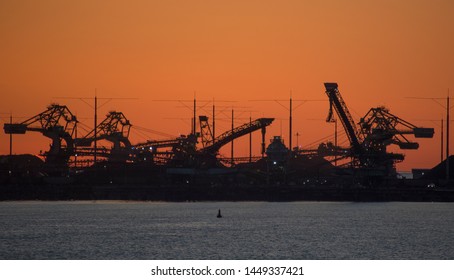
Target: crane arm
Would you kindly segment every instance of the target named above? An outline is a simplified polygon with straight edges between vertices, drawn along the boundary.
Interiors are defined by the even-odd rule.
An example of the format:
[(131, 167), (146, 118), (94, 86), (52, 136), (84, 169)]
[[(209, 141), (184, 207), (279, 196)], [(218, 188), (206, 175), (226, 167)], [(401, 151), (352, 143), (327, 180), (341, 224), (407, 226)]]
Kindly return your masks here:
[(126, 146), (130, 146), (130, 143), (128, 139), (131, 126), (129, 121), (122, 112), (110, 111), (106, 116), (106, 118), (85, 136), (76, 140), (77, 146), (90, 146), (94, 140), (100, 140), (105, 139), (114, 142), (118, 141), (122, 142)]
[(412, 135), (416, 138), (432, 138), (434, 134), (434, 128), (426, 128), (418, 127), (400, 118), (389, 112), (388, 108), (382, 107), (377, 107), (375, 108), (371, 108), (365, 116), (361, 119), (359, 124), (364, 135), (366, 135), (365, 144), (376, 141), (380, 141), (385, 144), (396, 144), (402, 149), (419, 149), (419, 143), (409, 141), (404, 135)]
[(340, 119), (348, 137), (351, 145), (355, 153), (360, 154), (361, 152), (361, 146), (360, 142), (361, 140), (361, 136), (357, 129), (352, 117), (338, 89), (338, 83), (324, 83), (326, 89), (326, 93), (329, 99), (330, 103), (330, 109), (327, 121), (331, 121), (333, 113), (332, 108), (334, 107)]
[(207, 153), (212, 154), (217, 152), (223, 146), (235, 139), (250, 133), (259, 129), (264, 128), (270, 125), (274, 120), (274, 118), (260, 118), (255, 120), (237, 127), (222, 134), (215, 138), (212, 144), (203, 148), (201, 151)]
[(51, 104), (46, 110), (20, 123), (7, 124), (6, 122), (4, 125), (4, 132), (7, 134), (24, 134), (28, 131), (37, 131), (39, 132), (50, 131), (62, 133), (66, 132), (72, 136), (77, 122), (76, 118), (70, 111), (66, 106), (55, 104)]
[(177, 146), (181, 141), (180, 137), (176, 139), (164, 140), (151, 140), (133, 145), (133, 149), (138, 149), (136, 150), (143, 149), (150, 149), (167, 148)]

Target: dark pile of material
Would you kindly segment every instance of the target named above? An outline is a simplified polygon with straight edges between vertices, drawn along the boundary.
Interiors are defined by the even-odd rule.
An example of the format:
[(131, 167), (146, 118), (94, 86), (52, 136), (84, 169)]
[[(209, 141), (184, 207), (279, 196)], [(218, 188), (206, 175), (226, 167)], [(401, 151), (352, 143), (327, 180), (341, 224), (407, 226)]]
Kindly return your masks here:
[(41, 171), (44, 163), (40, 158), (33, 155), (27, 154), (20, 155), (14, 155), (10, 157), (10, 155), (0, 156), (0, 183), (5, 184), (3, 183), (11, 182), (11, 178), (18, 178), (22, 179), (26, 178), (27, 180), (31, 178), (37, 178), (42, 177)]
[(38, 170), (43, 167), (42, 166), (44, 162), (38, 157), (35, 156), (30, 154), (23, 154), (19, 155), (11, 155), (13, 156), (6, 155), (0, 156), (0, 169), (2, 170), (6, 170), (10, 169), (19, 171), (34, 170)]
[(333, 171), (334, 167), (331, 163), (322, 157), (312, 157), (301, 156), (290, 159), (289, 164), (289, 169), (298, 172), (298, 174), (306, 176), (323, 176), (330, 175)]
[[(446, 179), (446, 160), (445, 160), (433, 168), (422, 177), (422, 179)], [(450, 156), (449, 159), (449, 169), (450, 179), (454, 178), (454, 156)]]

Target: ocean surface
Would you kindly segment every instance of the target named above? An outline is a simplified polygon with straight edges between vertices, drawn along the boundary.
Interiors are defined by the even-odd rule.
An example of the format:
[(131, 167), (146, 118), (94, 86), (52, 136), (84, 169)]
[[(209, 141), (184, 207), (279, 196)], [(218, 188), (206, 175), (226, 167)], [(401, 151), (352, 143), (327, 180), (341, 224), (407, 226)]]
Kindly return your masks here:
[[(397, 202), (375, 203), (331, 202), (300, 202), (282, 203), (260, 202), (203, 202), (183, 203), (103, 201), (33, 202), (0, 202), (0, 259), (75, 259), (79, 260), (116, 259), (126, 260), (151, 259), (350, 259), (454, 259), (454, 203), (405, 203)], [(223, 218), (216, 218), (219, 208), (222, 212)]]

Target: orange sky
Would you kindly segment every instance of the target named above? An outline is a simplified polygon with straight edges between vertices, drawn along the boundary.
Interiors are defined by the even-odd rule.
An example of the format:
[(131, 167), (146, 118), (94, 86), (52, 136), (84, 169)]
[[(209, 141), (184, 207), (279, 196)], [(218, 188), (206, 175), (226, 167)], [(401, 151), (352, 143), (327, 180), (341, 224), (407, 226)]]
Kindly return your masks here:
[[(193, 98), (195, 92), (199, 100), (232, 100), (236, 103), (218, 103), (218, 107), (234, 105), (240, 118), (273, 117), (278, 119), (268, 130), (268, 138), (282, 133), (288, 144), (288, 111), (275, 102), (250, 102), (259, 99), (288, 99), (291, 91), (294, 99), (325, 99), (323, 81), (339, 82), (339, 88), (356, 121), (372, 107), (385, 105), (396, 115), (419, 126), (435, 127), (435, 139), (418, 141), (422, 145), (418, 151), (406, 151), (407, 160), (397, 167), (404, 171), (413, 167), (430, 168), (440, 160), (440, 125), (426, 120), (439, 120), (444, 114), (442, 107), (431, 101), (405, 99), (406, 96), (445, 97), (450, 87), (454, 93), (454, 2), (449, 0), (379, 1), (300, 0), (212, 1), (175, 0), (159, 1), (52, 1), (0, 0), (0, 113), (2, 127), (10, 112), (20, 121), (39, 113), (51, 102), (65, 103), (87, 126), (92, 124), (90, 107), (77, 100), (62, 100), (54, 97), (93, 97), (96, 87), (99, 97), (134, 97), (139, 99), (111, 101), (100, 109), (101, 117), (111, 110), (122, 111), (133, 124), (174, 135), (189, 132), (191, 111), (176, 102), (155, 102), (156, 99), (188, 100)], [(328, 113), (328, 102), (310, 102), (294, 111), (294, 133), (300, 132), (299, 144), (304, 146), (332, 133), (333, 127), (323, 121)], [(14, 153), (35, 153), (47, 149), (50, 141), (37, 133), (15, 136)], [(7, 154), (9, 150), (8, 135), (0, 133), (0, 154)], [(229, 129), (228, 117), (220, 114), (216, 133)], [(244, 139), (238, 142), (237, 156), (247, 155)], [(259, 137), (257, 133), (253, 153), (259, 154)], [(131, 137), (133, 143), (144, 139), (133, 133)], [(237, 126), (247, 120), (238, 118)], [(151, 134), (149, 138), (163, 138)]]

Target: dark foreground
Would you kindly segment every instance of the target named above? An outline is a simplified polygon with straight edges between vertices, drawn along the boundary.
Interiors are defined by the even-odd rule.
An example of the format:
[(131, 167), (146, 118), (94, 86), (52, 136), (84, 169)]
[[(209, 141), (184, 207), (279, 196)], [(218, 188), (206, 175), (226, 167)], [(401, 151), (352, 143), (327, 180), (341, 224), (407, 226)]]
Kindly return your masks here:
[(424, 186), (413, 186), (405, 184), (390, 186), (371, 186), (353, 185), (349, 186), (329, 185), (290, 185), (230, 185), (214, 186), (182, 184), (170, 185), (70, 185), (12, 185), (0, 186), (0, 200), (130, 200), (153, 201), (173, 201), (177, 202), (184, 201), (403, 201), (426, 202), (454, 202), (454, 189), (450, 187)]

